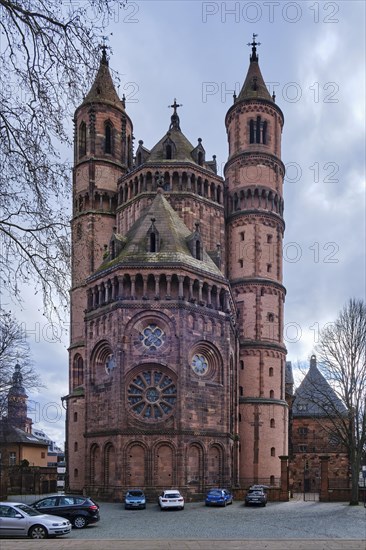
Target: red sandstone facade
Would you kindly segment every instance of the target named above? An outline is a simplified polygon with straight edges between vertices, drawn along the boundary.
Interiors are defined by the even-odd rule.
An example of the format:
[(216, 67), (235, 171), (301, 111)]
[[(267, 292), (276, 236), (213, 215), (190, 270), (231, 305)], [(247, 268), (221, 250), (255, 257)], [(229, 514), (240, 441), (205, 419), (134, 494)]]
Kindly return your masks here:
[(223, 179), (217, 175), (215, 157), (207, 162), (201, 138), (194, 147), (182, 133), (175, 100), (169, 130), (150, 151), (140, 141), (134, 157), (132, 153), (132, 123), (114, 88), (104, 53), (93, 87), (75, 114), (75, 157), (72, 229), (73, 273), (71, 299), (70, 387), (67, 417), (67, 454), (69, 489), (120, 498), (126, 488), (138, 486), (155, 495), (161, 488), (179, 487), (187, 494), (201, 493), (211, 486), (244, 487), (249, 483), (263, 481), (279, 486), (281, 457), (287, 455), (288, 409), (285, 399), (285, 349), (283, 343), (282, 239), (284, 230), (282, 189), (284, 173), (280, 150), (283, 114), (267, 91), (259, 67), (254, 41), (248, 76), (226, 119), (230, 152)]

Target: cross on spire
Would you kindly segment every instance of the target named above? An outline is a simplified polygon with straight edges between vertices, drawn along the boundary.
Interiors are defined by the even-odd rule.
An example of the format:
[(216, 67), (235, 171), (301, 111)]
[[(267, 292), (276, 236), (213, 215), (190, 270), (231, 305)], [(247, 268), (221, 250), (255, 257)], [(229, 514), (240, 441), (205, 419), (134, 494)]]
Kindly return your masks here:
[(182, 104), (177, 104), (176, 99), (177, 98), (174, 98), (174, 102), (173, 104), (168, 106), (169, 108), (173, 108), (174, 110), (173, 116), (175, 114), (177, 114), (177, 108), (183, 106)]
[(173, 104), (168, 106), (168, 108), (172, 108), (174, 109), (173, 113), (171, 117), (171, 122), (169, 130), (173, 129), (174, 128), (180, 130), (180, 122), (179, 117), (177, 112), (177, 108), (183, 106), (182, 104), (178, 104), (176, 100), (176, 98), (174, 98), (174, 102)]
[(102, 45), (101, 43), (99, 47), (102, 51), (102, 57), (101, 62), (108, 65), (107, 50), (109, 50), (111, 49), (109, 45), (108, 47), (106, 43), (109, 39), (108, 36), (102, 36)]
[(252, 43), (249, 43), (246, 45), (251, 46), (252, 46), (252, 53), (250, 57), (250, 61), (258, 61), (258, 57), (257, 53), (256, 46), (260, 46), (261, 44), (260, 42), (256, 42), (256, 38), (258, 37), (258, 34), (253, 33), (253, 39)]

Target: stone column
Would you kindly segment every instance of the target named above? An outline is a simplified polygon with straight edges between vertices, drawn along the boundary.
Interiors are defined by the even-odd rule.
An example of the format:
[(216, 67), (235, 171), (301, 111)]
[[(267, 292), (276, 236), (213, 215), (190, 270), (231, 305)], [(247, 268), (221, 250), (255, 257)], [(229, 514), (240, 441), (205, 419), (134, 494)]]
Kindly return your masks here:
[(183, 300), (184, 298), (184, 294), (183, 287), (184, 277), (182, 276), (178, 276), (179, 284), (179, 299)]
[(329, 500), (329, 459), (330, 457), (326, 455), (319, 457), (321, 462), (321, 482), (319, 499), (323, 502), (328, 502)]
[(289, 499), (289, 477), (288, 460), (288, 456), (286, 455), (283, 455), (278, 457), (281, 461), (281, 470), (280, 501), (288, 501)]
[(167, 283), (167, 293), (166, 298), (169, 299), (171, 298), (171, 275), (167, 275), (166, 277)]

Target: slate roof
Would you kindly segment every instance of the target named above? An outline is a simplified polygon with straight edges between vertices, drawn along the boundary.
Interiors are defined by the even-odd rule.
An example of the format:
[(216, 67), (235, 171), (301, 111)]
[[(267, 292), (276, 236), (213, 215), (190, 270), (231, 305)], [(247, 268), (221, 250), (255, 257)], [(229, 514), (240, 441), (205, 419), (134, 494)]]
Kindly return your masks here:
[(316, 358), (314, 354), (311, 358), (309, 370), (299, 387), (296, 391), (292, 409), (293, 417), (329, 417), (329, 411), (333, 410), (335, 414), (346, 414), (346, 409), (329, 384), (325, 379), (317, 367)]
[[(192, 234), (190, 230), (165, 198), (162, 191), (159, 189), (151, 204), (134, 224), (125, 236), (117, 236), (123, 248), (115, 259), (104, 262), (99, 271), (113, 265), (124, 266), (146, 266), (150, 264), (156, 265), (161, 263), (165, 267), (174, 264), (180, 263), (195, 270), (199, 270), (222, 280), (224, 276), (220, 270), (204, 249), (203, 254), (203, 260), (194, 258), (187, 243)], [(152, 225), (152, 219), (159, 236), (159, 251), (151, 252), (147, 250), (148, 233)]]
[[(163, 136), (151, 150), (151, 153), (147, 163), (154, 162), (183, 162), (181, 161), (190, 162), (197, 164), (191, 154), (195, 147), (193, 146), (179, 128), (172, 128)], [(175, 145), (176, 151), (173, 159), (167, 160), (164, 155), (164, 149), (163, 144), (167, 139), (168, 137)]]
[(47, 447), (47, 442), (39, 438), (33, 434), (28, 433), (24, 431), (19, 428), (13, 426), (8, 423), (7, 419), (2, 419), (0, 422), (0, 442), (3, 444), (8, 444), (17, 443), (43, 446)]

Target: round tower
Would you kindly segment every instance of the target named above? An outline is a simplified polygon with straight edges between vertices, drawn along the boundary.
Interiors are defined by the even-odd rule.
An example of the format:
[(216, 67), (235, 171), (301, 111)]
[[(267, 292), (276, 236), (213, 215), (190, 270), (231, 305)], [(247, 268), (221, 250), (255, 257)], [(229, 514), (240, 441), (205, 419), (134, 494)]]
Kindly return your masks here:
[(274, 481), (280, 477), (280, 463), (279, 456), (287, 454), (287, 440), (288, 418), (285, 397), (285, 359), (286, 351), (283, 341), (283, 309), (285, 290), (282, 284), (282, 243), (284, 230), (283, 209), (283, 193), (284, 166), (281, 160), (281, 136), (284, 119), (282, 112), (267, 90), (258, 63), (256, 35), (253, 35), (252, 50), (248, 72), (240, 93), (226, 115), (226, 124), (229, 146), (229, 157), (225, 167), (226, 193), (226, 245), (228, 276), (238, 310), (239, 348), (239, 393), (240, 475), (241, 481), (259, 482), (263, 479)]
[(116, 224), (117, 191), (118, 179), (132, 168), (132, 123), (125, 110), (125, 101), (119, 99), (110, 74), (105, 46), (103, 47), (99, 69), (91, 89), (75, 112), (74, 125), (73, 215), (71, 224), (72, 234), (71, 345), (71, 362), (70, 391), (83, 383), (84, 311), (86, 307), (85, 281), (99, 266), (102, 262), (105, 249)]
[(23, 382), (23, 377), (21, 373), (21, 369), (19, 363), (15, 367), (14, 373), (12, 377), (12, 384), (8, 393), (8, 414), (7, 416), (9, 424), (26, 431), (27, 421), (27, 399), (28, 397), (22, 384)]

